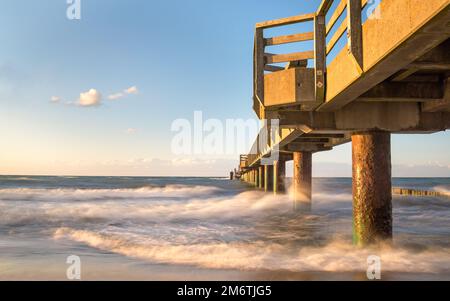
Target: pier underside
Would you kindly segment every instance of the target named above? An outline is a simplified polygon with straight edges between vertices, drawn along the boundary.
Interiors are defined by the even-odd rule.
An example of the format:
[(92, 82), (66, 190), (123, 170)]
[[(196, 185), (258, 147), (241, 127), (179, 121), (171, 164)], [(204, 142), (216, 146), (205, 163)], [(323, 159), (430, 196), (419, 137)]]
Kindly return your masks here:
[[(378, 8), (381, 18), (374, 17), (362, 22), (362, 11), (368, 2), (364, 0), (340, 0), (334, 11), (330, 11), (334, 0), (324, 0), (316, 13), (260, 23), (256, 24), (254, 62), (254, 97), (253, 108), (260, 119), (268, 120), (267, 126), (263, 128), (249, 154), (241, 158), (240, 172), (243, 178), (264, 166), (264, 187), (267, 192), (284, 193), (285, 161), (294, 160), (294, 176), (293, 180), (294, 202), (296, 208), (311, 208), (311, 193), (312, 157), (314, 153), (331, 150), (336, 146), (352, 141), (353, 157), (354, 240), (357, 245), (366, 245), (379, 240), (392, 238), (392, 203), (390, 140), (391, 134), (429, 134), (450, 129), (450, 0), (431, 0), (427, 1), (407, 0), (382, 0)], [(302, 22), (313, 22), (314, 32), (276, 37), (264, 37), (264, 29), (283, 26)], [(265, 54), (265, 47), (308, 40), (314, 41), (314, 50), (288, 54)], [(347, 46), (335, 55), (331, 62), (326, 61), (340, 38), (347, 39)], [(346, 13), (345, 19), (339, 26), (338, 19)], [(285, 62), (285, 67), (275, 65)]]

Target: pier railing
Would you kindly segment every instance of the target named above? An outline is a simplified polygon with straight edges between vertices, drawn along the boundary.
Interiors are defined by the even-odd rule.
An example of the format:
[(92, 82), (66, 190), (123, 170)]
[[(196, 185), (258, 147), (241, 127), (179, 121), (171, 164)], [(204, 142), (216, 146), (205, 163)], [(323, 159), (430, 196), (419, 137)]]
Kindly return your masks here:
[[(316, 55), (314, 50), (283, 54), (276, 54), (266, 53), (266, 47), (308, 41), (315, 41), (314, 32), (305, 32), (289, 35), (278, 36), (267, 38), (264, 37), (264, 31), (265, 29), (313, 21), (317, 18), (314, 13), (263, 22), (256, 24), (254, 46), (254, 109), (258, 116), (262, 119), (264, 118), (263, 113), (264, 108), (269, 104), (265, 102), (265, 84), (264, 80), (265, 72), (278, 72), (290, 68), (290, 66), (307, 66), (307, 60), (312, 59), (321, 62), (320, 58), (316, 59)], [(287, 63), (286, 68), (275, 65), (280, 63)]]
[[(362, 11), (366, 6), (369, 0), (338, 0), (339, 2), (335, 9), (333, 11), (329, 11), (335, 0), (324, 0), (319, 8), (318, 13), (324, 15), (331, 14), (325, 28), (326, 38), (331, 37), (326, 45), (326, 55), (329, 55), (345, 32), (347, 31), (348, 47), (348, 51), (349, 55), (353, 55), (356, 63), (362, 68)], [(338, 21), (345, 12), (346, 10), (346, 16), (339, 24)], [(332, 31), (336, 26), (337, 28), (333, 35), (331, 35)]]
[[(362, 12), (369, 0), (324, 0), (317, 11), (318, 12), (263, 22), (256, 24), (254, 43), (254, 85), (253, 108), (260, 119), (265, 119), (265, 108), (296, 105), (306, 102), (311, 103), (304, 109), (312, 111), (325, 101), (326, 85), (326, 65), (327, 57), (336, 46), (341, 37), (347, 32), (348, 52), (361, 74), (363, 69), (362, 36)], [(313, 21), (313, 31), (280, 36), (264, 37), (264, 29), (279, 27)], [(300, 42), (313, 41), (313, 48), (306, 51), (292, 53), (276, 54), (266, 53), (266, 47)], [(290, 68), (304, 67), (303, 72), (286, 71)], [(309, 60), (314, 60), (313, 68), (306, 70)], [(292, 82), (291, 87), (281, 86), (279, 82)], [(332, 11), (331, 8), (336, 1), (339, 2)], [(341, 22), (340, 19), (346, 11), (346, 16)], [(285, 67), (273, 64), (286, 63)], [(277, 75), (270, 75), (266, 73), (281, 73)]]

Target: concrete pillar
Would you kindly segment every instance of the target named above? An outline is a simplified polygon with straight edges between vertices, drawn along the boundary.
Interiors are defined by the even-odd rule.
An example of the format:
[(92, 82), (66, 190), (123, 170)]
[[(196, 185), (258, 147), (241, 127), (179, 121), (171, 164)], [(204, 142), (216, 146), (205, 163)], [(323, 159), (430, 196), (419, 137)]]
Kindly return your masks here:
[(259, 181), (259, 169), (256, 169), (252, 172), (254, 172), (254, 181), (253, 185), (256, 187), (258, 187), (259, 183), (258, 185)]
[(264, 190), (267, 192), (273, 190), (273, 165), (265, 165), (264, 168), (265, 169), (264, 174)]
[(259, 175), (258, 177), (259, 179), (258, 188), (263, 189), (264, 187), (264, 166), (260, 166), (258, 170)]
[(311, 210), (312, 179), (312, 152), (294, 152), (293, 155), (293, 177), (294, 199), (294, 209), (297, 210), (304, 210), (302, 209)]
[(274, 181), (273, 186), (273, 190), (275, 194), (280, 194), (285, 192), (286, 191), (285, 186), (285, 161), (280, 158), (280, 159), (274, 162), (274, 167), (273, 175)]
[(380, 240), (392, 239), (392, 196), (391, 173), (391, 159), (390, 132), (372, 131), (370, 132), (355, 134), (352, 136), (353, 182), (353, 237), (355, 245), (365, 245), (373, 243)]

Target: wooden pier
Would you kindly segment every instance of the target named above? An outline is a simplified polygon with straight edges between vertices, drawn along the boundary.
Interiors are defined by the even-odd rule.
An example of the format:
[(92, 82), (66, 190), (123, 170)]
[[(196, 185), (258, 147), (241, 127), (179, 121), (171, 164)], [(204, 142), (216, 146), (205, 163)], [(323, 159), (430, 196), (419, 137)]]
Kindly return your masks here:
[[(294, 160), (294, 180), (295, 201), (300, 207), (311, 206), (311, 183), (312, 155), (317, 152), (332, 150), (335, 146), (350, 142), (353, 146), (353, 182), (354, 240), (357, 245), (366, 245), (382, 239), (392, 239), (392, 201), (390, 139), (391, 133), (402, 134), (433, 133), (450, 129), (450, 0), (382, 0), (377, 9), (378, 15), (363, 21), (363, 11), (368, 4), (368, 0), (323, 0), (316, 12), (256, 24), (254, 44), (254, 85), (253, 108), (259, 118), (267, 121), (267, 126), (262, 129), (249, 153), (241, 156), (238, 177), (262, 189), (276, 193), (284, 193), (285, 161)], [(265, 29), (306, 22), (312, 24), (313, 31), (273, 37), (266, 36)], [(299, 42), (313, 41), (313, 49), (296, 53), (276, 54), (266, 52), (266, 47)], [(332, 53), (342, 39), (346, 39), (346, 47), (333, 56)]]

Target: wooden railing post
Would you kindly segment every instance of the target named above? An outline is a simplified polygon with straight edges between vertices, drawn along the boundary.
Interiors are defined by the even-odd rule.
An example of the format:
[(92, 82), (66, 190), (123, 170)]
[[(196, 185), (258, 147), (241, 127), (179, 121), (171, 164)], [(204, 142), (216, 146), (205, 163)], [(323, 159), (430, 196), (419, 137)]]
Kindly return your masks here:
[(349, 53), (352, 57), (359, 68), (361, 73), (363, 72), (363, 62), (362, 27), (362, 5), (361, 0), (347, 0), (347, 9), (348, 31), (348, 47)]
[(256, 28), (255, 35), (255, 56), (254, 61), (255, 83), (255, 95), (264, 106), (264, 77), (265, 59), (264, 55), (265, 49), (263, 32), (263, 28)]
[(317, 15), (314, 20), (314, 46), (315, 68), (315, 97), (317, 102), (324, 102), (325, 98), (325, 83), (326, 61), (326, 36), (325, 15)]
[(317, 15), (321, 15), (325, 16), (331, 7), (334, 1), (335, 0), (322, 0), (322, 1), (318, 9), (317, 14)]

